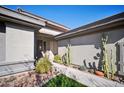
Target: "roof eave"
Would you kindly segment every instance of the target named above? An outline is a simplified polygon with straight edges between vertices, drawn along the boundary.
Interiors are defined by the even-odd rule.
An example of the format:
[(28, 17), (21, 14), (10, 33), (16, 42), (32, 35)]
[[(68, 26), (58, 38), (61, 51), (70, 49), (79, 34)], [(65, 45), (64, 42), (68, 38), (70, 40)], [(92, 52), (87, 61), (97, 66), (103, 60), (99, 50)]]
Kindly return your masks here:
[[(24, 15), (12, 10), (5, 8), (1, 6), (0, 7), (0, 14), (3, 19), (4, 17), (4, 21), (6, 19), (9, 19), (9, 21), (13, 21), (16, 22), (14, 20), (24, 23), (28, 23), (33, 24), (39, 26), (45, 26), (45, 22), (40, 20), (35, 19)], [(8, 17), (9, 18), (7, 18), (7, 17)]]
[(10, 22), (19, 24), (27, 26), (38, 29), (39, 29), (43, 26), (35, 24), (25, 21), (14, 18), (9, 17), (5, 16), (4, 16), (0, 14), (0, 21), (6, 22)]
[[(21, 9), (19, 9), (18, 12), (25, 15), (32, 17), (37, 19), (42, 20), (47, 24), (45, 25), (49, 24), (47, 25), (53, 25), (51, 26), (57, 27), (57, 30), (59, 27), (60, 31), (64, 32), (66, 32), (71, 29), (67, 27), (58, 23), (52, 21), (42, 17), (36, 15), (29, 12), (25, 11)], [(63, 30), (64, 31), (62, 31), (62, 30)]]
[(120, 19), (116, 19), (105, 23), (93, 26), (83, 29), (80, 29), (76, 31), (72, 31), (71, 33), (71, 31), (66, 33), (55, 36), (55, 39), (58, 40), (69, 38), (75, 36), (83, 35), (88, 34), (95, 32), (99, 32), (103, 30), (101, 29), (105, 29), (117, 26), (122, 25), (124, 25), (124, 18), (118, 18)]

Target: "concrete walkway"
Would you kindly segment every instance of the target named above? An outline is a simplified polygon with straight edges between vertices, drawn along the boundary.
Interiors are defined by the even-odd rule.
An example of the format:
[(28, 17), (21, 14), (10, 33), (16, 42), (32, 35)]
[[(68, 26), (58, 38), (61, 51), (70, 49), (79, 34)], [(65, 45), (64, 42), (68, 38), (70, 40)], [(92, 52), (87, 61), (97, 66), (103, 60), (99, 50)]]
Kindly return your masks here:
[(109, 79), (102, 78), (92, 74), (78, 70), (73, 68), (62, 65), (55, 63), (53, 63), (53, 65), (60, 73), (64, 74), (69, 77), (87, 86), (92, 87), (124, 87), (124, 85), (121, 84), (117, 82), (109, 80)]

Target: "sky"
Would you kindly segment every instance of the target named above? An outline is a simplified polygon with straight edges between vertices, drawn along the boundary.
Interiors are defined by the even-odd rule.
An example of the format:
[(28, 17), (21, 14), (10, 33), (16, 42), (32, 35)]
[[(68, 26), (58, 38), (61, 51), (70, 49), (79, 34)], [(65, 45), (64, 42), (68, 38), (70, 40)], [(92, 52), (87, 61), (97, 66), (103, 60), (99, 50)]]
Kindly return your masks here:
[(95, 5), (97, 6), (89, 5), (90, 6), (82, 5), (78, 6), (80, 5), (75, 6), (73, 5), (67, 5), (69, 6), (65, 5), (31, 5), (33, 6), (25, 5), (6, 5), (4, 6), (10, 9), (15, 10), (18, 8), (20, 8), (24, 10), (32, 13), (43, 17), (47, 19), (51, 20), (66, 26), (72, 29), (85, 25), (89, 23), (94, 22), (96, 21), (112, 15), (118, 14), (119, 13), (124, 12), (124, 6), (119, 5), (111, 6)]

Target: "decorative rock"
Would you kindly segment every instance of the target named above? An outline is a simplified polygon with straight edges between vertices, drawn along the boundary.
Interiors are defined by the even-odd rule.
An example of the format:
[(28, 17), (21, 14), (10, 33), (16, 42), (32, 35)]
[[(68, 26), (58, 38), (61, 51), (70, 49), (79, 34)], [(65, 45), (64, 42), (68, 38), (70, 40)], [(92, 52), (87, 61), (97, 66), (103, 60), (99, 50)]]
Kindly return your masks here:
[(27, 71), (29, 72), (24, 72), (8, 76), (6, 76), (0, 77), (0, 87), (30, 87), (37, 86), (41, 86), (53, 76), (55, 75), (50, 73), (52, 72), (48, 73), (50, 74), (40, 74), (36, 73), (33, 71)]
[(47, 56), (50, 62), (53, 62), (54, 58), (54, 55), (51, 50), (47, 51), (46, 51), (45, 55)]

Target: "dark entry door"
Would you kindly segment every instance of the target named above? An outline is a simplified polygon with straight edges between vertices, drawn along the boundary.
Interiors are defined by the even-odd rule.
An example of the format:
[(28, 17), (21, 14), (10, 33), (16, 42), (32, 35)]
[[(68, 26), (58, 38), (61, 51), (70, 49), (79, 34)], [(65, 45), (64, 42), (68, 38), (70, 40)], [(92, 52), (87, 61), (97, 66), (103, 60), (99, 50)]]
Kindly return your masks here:
[(46, 41), (41, 40), (37, 40), (37, 58), (39, 58), (43, 57), (42, 52), (42, 50), (45, 54), (46, 50)]

